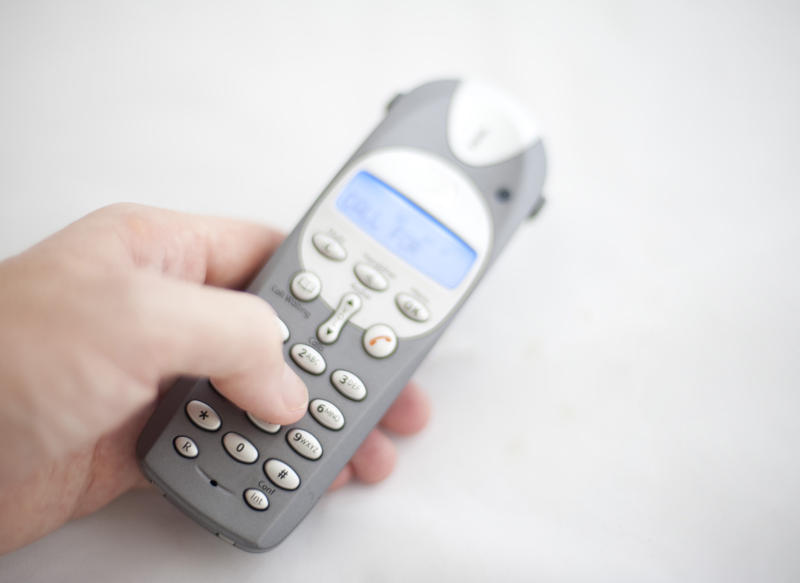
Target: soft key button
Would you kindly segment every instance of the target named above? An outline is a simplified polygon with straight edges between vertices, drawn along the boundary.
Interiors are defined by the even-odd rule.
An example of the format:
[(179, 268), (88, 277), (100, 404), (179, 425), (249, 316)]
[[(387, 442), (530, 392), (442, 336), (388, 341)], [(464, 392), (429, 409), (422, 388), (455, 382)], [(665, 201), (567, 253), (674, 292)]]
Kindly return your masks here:
[(294, 276), (291, 283), (291, 290), (293, 295), (302, 301), (310, 301), (319, 296), (321, 289), (321, 282), (318, 276), (311, 272), (303, 271)]
[(322, 454), (322, 447), (318, 440), (310, 433), (301, 429), (292, 429), (286, 434), (286, 438), (289, 444), (296, 452), (302, 456), (312, 460), (318, 459)]
[(195, 425), (202, 429), (209, 431), (217, 431), (221, 425), (221, 419), (214, 409), (204, 402), (197, 400), (193, 400), (188, 402), (185, 409), (188, 417)]
[(375, 291), (383, 291), (387, 289), (389, 284), (386, 278), (375, 268), (365, 263), (358, 263), (354, 269), (354, 273), (360, 282), (367, 287)]
[(362, 340), (364, 348), (370, 356), (377, 358), (383, 358), (387, 357), (393, 353), (397, 347), (398, 342), (397, 337), (393, 329), (387, 325), (383, 324), (376, 324), (367, 329), (364, 334)]
[(312, 374), (318, 375), (323, 373), (326, 367), (325, 360), (319, 352), (310, 346), (303, 344), (294, 344), (290, 350), (290, 355), (295, 363), (304, 370)]
[(227, 452), (235, 459), (240, 462), (250, 464), (255, 462), (258, 458), (258, 452), (254, 445), (241, 435), (233, 432), (229, 432), (223, 436), (223, 445)]
[(330, 379), (333, 387), (343, 395), (348, 398), (355, 401), (361, 401), (366, 397), (367, 391), (365, 384), (354, 373), (342, 369), (338, 369), (333, 372)]
[(316, 233), (312, 238), (313, 245), (324, 256), (335, 261), (343, 261), (347, 256), (347, 252), (341, 244), (332, 237), (323, 233)]
[(326, 344), (331, 344), (337, 340), (345, 323), (361, 308), (362, 302), (361, 298), (355, 293), (346, 293), (341, 299), (338, 306), (329, 319), (322, 323), (317, 330), (317, 335), (320, 341)]
[(294, 490), (298, 488), (300, 484), (300, 479), (297, 473), (287, 464), (275, 458), (267, 460), (264, 465), (264, 472), (273, 484), (281, 488), (287, 490)]
[(321, 399), (313, 399), (309, 405), (309, 411), (316, 421), (325, 427), (332, 430), (340, 430), (344, 425), (344, 417), (340, 410), (334, 405), (328, 401)]
[(395, 299), (397, 306), (406, 317), (418, 322), (424, 322), (428, 320), (430, 316), (428, 309), (418, 300), (409, 294), (403, 293), (399, 293)]

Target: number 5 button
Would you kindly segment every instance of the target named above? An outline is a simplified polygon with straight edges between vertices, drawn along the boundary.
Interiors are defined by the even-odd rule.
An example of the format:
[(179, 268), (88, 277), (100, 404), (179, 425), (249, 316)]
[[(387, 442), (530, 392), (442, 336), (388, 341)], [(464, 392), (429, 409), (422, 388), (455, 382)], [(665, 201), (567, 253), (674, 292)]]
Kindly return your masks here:
[(398, 344), (398, 340), (396, 335), (392, 328), (384, 324), (376, 324), (367, 329), (364, 334), (362, 340), (364, 348), (369, 355), (376, 358), (384, 358), (392, 354), (395, 350)]

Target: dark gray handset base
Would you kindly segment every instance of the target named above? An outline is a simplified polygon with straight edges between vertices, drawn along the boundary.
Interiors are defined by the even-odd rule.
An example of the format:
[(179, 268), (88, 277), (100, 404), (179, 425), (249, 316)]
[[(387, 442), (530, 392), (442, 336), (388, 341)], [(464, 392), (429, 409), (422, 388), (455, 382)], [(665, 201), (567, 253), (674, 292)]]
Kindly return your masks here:
[(309, 412), (297, 423), (283, 427), (252, 417), (219, 394), (207, 379), (182, 378), (167, 394), (146, 425), (136, 447), (143, 473), (178, 507), (219, 537), (247, 551), (264, 551), (280, 543), (307, 514), (386, 411), (515, 230), (540, 204), (545, 171), (545, 153), (536, 125), (517, 103), (488, 85), (447, 79), (428, 83), (392, 100), (385, 118), (343, 167), (254, 280), (248, 291), (264, 298), (276, 311), (283, 330), (285, 357), (309, 387)]

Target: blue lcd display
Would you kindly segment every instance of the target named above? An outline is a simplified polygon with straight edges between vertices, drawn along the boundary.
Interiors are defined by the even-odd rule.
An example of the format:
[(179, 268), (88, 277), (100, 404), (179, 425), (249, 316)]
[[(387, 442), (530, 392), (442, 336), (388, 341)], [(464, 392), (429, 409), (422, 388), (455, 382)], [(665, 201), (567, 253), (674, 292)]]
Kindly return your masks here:
[(421, 272), (445, 287), (452, 289), (459, 285), (469, 271), (477, 256), (476, 252), (452, 232), (429, 214), (400, 193), (367, 172), (361, 170), (343, 189), (336, 202), (337, 208), (365, 232), (393, 253)]

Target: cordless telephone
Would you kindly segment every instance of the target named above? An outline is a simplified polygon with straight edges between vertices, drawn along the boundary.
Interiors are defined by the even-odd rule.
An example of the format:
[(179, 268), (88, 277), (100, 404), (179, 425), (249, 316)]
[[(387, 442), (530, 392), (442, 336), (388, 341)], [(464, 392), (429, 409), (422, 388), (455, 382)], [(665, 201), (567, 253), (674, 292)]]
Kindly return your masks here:
[(247, 551), (264, 551), (280, 543), (303, 519), (384, 414), (519, 225), (541, 207), (546, 155), (536, 126), (520, 104), (489, 86), (469, 81), (445, 80), (428, 83), (391, 100), (385, 117), (341, 169), (247, 289), (265, 299), (276, 310), (283, 336), (285, 358), (306, 383), (310, 395), (308, 412), (299, 422), (282, 427), (241, 410), (216, 391), (208, 379), (182, 378), (166, 395), (140, 435), (137, 452), (143, 471), (171, 502), (219, 537)]

